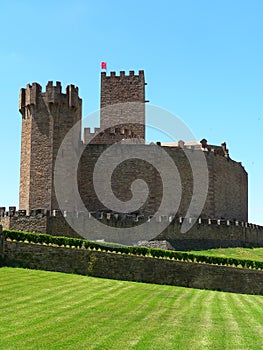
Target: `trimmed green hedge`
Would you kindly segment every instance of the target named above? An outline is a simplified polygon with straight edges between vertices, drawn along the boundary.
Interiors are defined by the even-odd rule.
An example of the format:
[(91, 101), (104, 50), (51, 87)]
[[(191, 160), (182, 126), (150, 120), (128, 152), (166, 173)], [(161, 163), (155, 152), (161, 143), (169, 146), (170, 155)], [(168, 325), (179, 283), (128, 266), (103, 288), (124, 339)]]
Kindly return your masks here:
[(198, 255), (191, 253), (153, 248), (149, 248), (141, 246), (123, 246), (112, 243), (104, 243), (74, 238), (55, 236), (44, 234), (29, 233), (20, 231), (5, 230), (1, 231), (4, 237), (13, 240), (32, 243), (49, 244), (60, 246), (65, 246), (98, 250), (117, 253), (137, 255), (148, 256), (156, 258), (167, 258), (186, 262), (203, 263), (237, 267), (239, 266), (243, 268), (259, 269), (263, 270), (263, 262), (257, 261), (212, 256)]

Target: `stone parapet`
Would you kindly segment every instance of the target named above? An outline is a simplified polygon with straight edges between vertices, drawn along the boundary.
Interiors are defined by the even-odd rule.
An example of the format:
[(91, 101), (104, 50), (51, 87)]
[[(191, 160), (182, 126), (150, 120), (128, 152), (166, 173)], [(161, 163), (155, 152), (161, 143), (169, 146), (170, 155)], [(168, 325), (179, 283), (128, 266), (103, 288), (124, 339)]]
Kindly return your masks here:
[(80, 248), (81, 249), (50, 246), (3, 240), (0, 253), (1, 258), (0, 262), (2, 266), (9, 266), (79, 274), (112, 279), (171, 285), (178, 286), (238, 293), (255, 294), (263, 295), (263, 271), (246, 269), (215, 265), (185, 262), (124, 254), (107, 253)]
[[(30, 211), (30, 215), (26, 215), (24, 211), (4, 211), (0, 212), (0, 223), (5, 229), (44, 233), (60, 236), (81, 237), (67, 222), (67, 217), (81, 222), (83, 227), (89, 227), (91, 223), (89, 223), (92, 218), (98, 220), (105, 225), (118, 228), (132, 227), (143, 223), (147, 233), (147, 223), (154, 220), (156, 225), (160, 225), (167, 221), (167, 228), (153, 239), (163, 241), (168, 241), (175, 250), (194, 250), (227, 247), (263, 247), (263, 226), (256, 225), (251, 223), (234, 220), (225, 220), (213, 218), (187, 218), (179, 217), (173, 218), (165, 215), (156, 217), (135, 214), (122, 214), (111, 212), (98, 211), (86, 214), (82, 212), (62, 212), (58, 210), (49, 211), (47, 210), (39, 209)], [(183, 222), (191, 224), (196, 220), (194, 224), (186, 233), (182, 233), (181, 229)], [(109, 236), (101, 237), (106, 241), (110, 241)], [(101, 236), (101, 232), (94, 232), (94, 235)]]

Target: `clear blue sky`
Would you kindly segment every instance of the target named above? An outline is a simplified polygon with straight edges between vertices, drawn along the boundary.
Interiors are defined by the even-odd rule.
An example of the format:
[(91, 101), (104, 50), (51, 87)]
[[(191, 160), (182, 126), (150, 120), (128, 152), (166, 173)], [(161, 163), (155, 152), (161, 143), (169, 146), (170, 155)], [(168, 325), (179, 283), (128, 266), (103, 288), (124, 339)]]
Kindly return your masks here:
[(166, 0), (160, 1), (80, 0), (72, 1), (64, 0), (50, 1), (0, 0), (0, 48), (1, 144), (0, 206), (18, 205), (21, 116), (18, 111), (18, 97), (20, 88), (35, 81), (45, 86), (48, 80), (61, 81), (64, 87), (71, 83), (79, 86), (80, 94), (84, 101), (83, 112), (84, 117), (99, 108), (100, 61), (107, 61), (108, 71), (133, 70), (144, 69), (147, 83), (147, 98), (153, 104), (164, 108), (181, 117), (190, 128), (198, 140), (204, 137), (212, 144), (219, 144), (226, 140), (232, 158), (237, 161), (242, 161), (249, 175), (249, 221), (263, 225), (263, 188), (262, 184), (263, 162), (261, 142), (263, 135), (263, 0)]

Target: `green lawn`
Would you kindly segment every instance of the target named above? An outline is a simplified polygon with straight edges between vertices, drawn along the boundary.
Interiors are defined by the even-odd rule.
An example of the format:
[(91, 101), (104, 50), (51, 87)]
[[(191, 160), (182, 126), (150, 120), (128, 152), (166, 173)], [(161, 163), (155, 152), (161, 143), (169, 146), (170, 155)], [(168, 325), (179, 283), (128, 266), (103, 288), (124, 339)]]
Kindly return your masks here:
[(231, 258), (242, 259), (246, 259), (256, 261), (263, 261), (263, 248), (222, 248), (218, 249), (214, 249), (198, 251), (191, 251), (191, 253), (202, 255), (213, 256), (217, 256)]
[(263, 297), (201, 290), (103, 279), (51, 272), (8, 268), (0, 268), (0, 307), (1, 311), (0, 340), (0, 349), (98, 349), (102, 350), (115, 349), (140, 349), (144, 350), (153, 349), (220, 349), (235, 350), (263, 349)]

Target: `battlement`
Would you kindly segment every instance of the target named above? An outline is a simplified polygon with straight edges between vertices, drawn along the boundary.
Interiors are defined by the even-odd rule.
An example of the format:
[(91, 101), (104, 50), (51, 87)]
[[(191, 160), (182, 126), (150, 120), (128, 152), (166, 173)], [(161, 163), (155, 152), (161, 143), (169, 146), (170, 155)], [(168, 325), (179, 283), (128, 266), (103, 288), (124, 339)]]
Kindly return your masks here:
[(110, 72), (110, 76), (109, 74), (108, 76), (106, 72), (102, 72), (101, 75), (102, 79), (119, 78), (135, 77), (139, 77), (144, 79), (144, 72), (143, 70), (139, 70), (137, 75), (136, 75), (134, 70), (130, 70), (128, 75), (127, 73), (126, 75), (125, 71), (120, 71), (118, 76), (115, 71)]
[(191, 224), (195, 221), (196, 225), (209, 226), (232, 226), (253, 229), (263, 231), (263, 226), (247, 222), (236, 220), (217, 218), (197, 217), (199, 218), (177, 216), (173, 217), (168, 215), (160, 215), (157, 217), (153, 217), (153, 215), (146, 216), (142, 214), (131, 213), (131, 214), (113, 212), (111, 211), (105, 211), (101, 210), (84, 213), (85, 212), (72, 212), (57, 210), (34, 209), (27, 213), (26, 210), (16, 210), (16, 206), (11, 206), (7, 211), (5, 207), (0, 207), (0, 219), (6, 217), (44, 217), (65, 217), (69, 216), (77, 218), (81, 218), (91, 219), (92, 217), (110, 223), (122, 222), (124, 227), (125, 224), (130, 222), (137, 223), (149, 222), (153, 220), (158, 224), (164, 222), (176, 223), (180, 225), (184, 223)]
[[(230, 159), (229, 155), (229, 151), (226, 147), (226, 142), (222, 142), (220, 146), (207, 144), (207, 139), (203, 139), (199, 142), (195, 141), (185, 142), (182, 140), (177, 141), (179, 142), (159, 142), (157, 143), (161, 146), (170, 147), (176, 147), (184, 149), (188, 149), (193, 151), (198, 150), (202, 150), (203, 152), (214, 153), (214, 155), (219, 155), (224, 157), (228, 159)], [(242, 166), (241, 162), (238, 163)]]
[(42, 87), (37, 83), (33, 83), (32, 85), (28, 84), (27, 83), (26, 89), (24, 88), (23, 87), (20, 91), (19, 105), (19, 109), (20, 113), (24, 116), (25, 112), (25, 107), (32, 105), (36, 105), (37, 103), (38, 96), (42, 91)]
[[(168, 215), (161, 215), (157, 217), (135, 214), (126, 214), (106, 211), (80, 212), (68, 212), (68, 211), (36, 209), (30, 211), (28, 216), (24, 210), (16, 211), (15, 207), (11, 207), (8, 211), (0, 211), (0, 224), (4, 229), (29, 232), (48, 233), (52, 235), (59, 235), (82, 238), (78, 234), (68, 223), (78, 221), (81, 227), (87, 227), (92, 224), (92, 220), (96, 219), (105, 225), (112, 227), (121, 228), (132, 227), (143, 224), (145, 228), (145, 232), (152, 227), (152, 221), (156, 225), (166, 225), (165, 230), (156, 237), (152, 240), (164, 241), (163, 240), (169, 241), (175, 250), (192, 250), (207, 249), (223, 247), (263, 247), (263, 227), (261, 226), (242, 221), (200, 217), (196, 218), (187, 218), (180, 216), (173, 217)], [(99, 239), (107, 241), (113, 241), (107, 234), (103, 234), (99, 231), (93, 231), (94, 237), (89, 239)], [(189, 230), (186, 235), (181, 233), (182, 224), (190, 225)], [(137, 240), (132, 243), (136, 245)]]
[(84, 144), (87, 144), (91, 142), (94, 138), (95, 137), (101, 132), (101, 129), (99, 128), (94, 128), (94, 132), (91, 132), (91, 131), (90, 127), (85, 127), (84, 130), (84, 135), (83, 140)]
[(22, 88), (20, 91), (19, 104), (19, 110), (21, 114), (25, 117), (26, 115), (25, 111), (26, 107), (36, 106), (40, 103), (40, 99), (44, 99), (47, 104), (67, 104), (69, 108), (74, 108), (81, 107), (81, 100), (78, 94), (78, 88), (71, 84), (66, 87), (66, 93), (62, 93), (62, 89), (61, 82), (57, 81), (55, 85), (53, 85), (53, 81), (49, 81), (46, 86), (46, 91), (42, 91), (42, 86), (35, 82), (31, 84), (27, 84), (26, 88)]
[(109, 129), (104, 130), (100, 128), (96, 128), (95, 127), (94, 132), (91, 132), (90, 128), (85, 128), (84, 131), (84, 141), (83, 139), (84, 144), (111, 144), (116, 142), (120, 142), (124, 143), (126, 141), (132, 140), (136, 140), (136, 138), (139, 142), (137, 143), (144, 143), (144, 139), (142, 139), (135, 134), (132, 129), (132, 127), (129, 128), (128, 125), (118, 125), (120, 126), (113, 127), (107, 128)]

